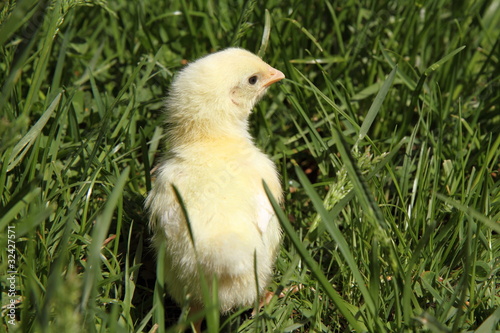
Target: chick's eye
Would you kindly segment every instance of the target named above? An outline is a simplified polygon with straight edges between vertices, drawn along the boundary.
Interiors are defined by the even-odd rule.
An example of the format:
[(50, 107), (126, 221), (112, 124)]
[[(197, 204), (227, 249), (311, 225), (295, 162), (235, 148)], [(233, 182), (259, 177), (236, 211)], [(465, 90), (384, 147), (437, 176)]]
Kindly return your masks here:
[(248, 82), (252, 85), (256, 84), (256, 83), (258, 79), (259, 78), (255, 75), (253, 76), (251, 76), (248, 80)]

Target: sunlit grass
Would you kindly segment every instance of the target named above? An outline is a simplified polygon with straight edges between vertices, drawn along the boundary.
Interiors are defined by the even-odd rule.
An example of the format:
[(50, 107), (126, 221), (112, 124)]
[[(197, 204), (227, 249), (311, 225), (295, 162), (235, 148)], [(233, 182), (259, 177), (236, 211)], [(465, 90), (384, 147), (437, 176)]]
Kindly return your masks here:
[[(176, 1), (23, 1), (0, 3), (0, 230), (2, 299), (2, 329), (11, 332), (177, 332), (190, 328), (186, 310), (166, 298), (162, 283), (162, 260), (157, 264), (150, 246), (143, 201), (152, 181), (150, 173), (164, 149), (161, 111), (164, 97), (173, 76), (187, 61), (229, 46), (240, 46), (260, 54), (267, 62), (286, 73), (287, 79), (272, 88), (252, 113), (252, 132), (258, 145), (276, 161), (282, 177), (286, 196), (284, 207), (274, 206), (284, 229), (284, 240), (271, 290), (285, 297), (275, 297), (253, 319), (245, 308), (218, 321), (208, 308), (207, 331), (216, 332), (219, 328), (241, 332), (455, 332), (470, 331), (482, 333), (500, 330), (500, 225), (500, 63), (500, 1), (494, 0), (474, 1), (454, 4), (437, 0), (421, 3), (378, 2), (276, 1), (196, 2)], [(16, 276), (14, 292), (10, 292), (10, 276)], [(9, 303), (15, 304), (14, 318), (9, 317)], [(288, 287), (301, 285), (297, 293), (286, 292)]]

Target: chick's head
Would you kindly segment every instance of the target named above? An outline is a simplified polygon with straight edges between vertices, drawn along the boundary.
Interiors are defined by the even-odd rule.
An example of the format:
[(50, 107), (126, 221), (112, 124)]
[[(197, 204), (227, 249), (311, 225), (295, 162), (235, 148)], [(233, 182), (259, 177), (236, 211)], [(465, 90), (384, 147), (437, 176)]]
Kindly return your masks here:
[(229, 123), (245, 123), (253, 107), (264, 94), (269, 86), (285, 77), (283, 73), (267, 64), (257, 56), (248, 51), (237, 48), (230, 48), (201, 58), (185, 67), (178, 75), (172, 84), (167, 101), (167, 107), (168, 121), (175, 124), (185, 124), (191, 122), (202, 122), (206, 125), (211, 123), (225, 126)]

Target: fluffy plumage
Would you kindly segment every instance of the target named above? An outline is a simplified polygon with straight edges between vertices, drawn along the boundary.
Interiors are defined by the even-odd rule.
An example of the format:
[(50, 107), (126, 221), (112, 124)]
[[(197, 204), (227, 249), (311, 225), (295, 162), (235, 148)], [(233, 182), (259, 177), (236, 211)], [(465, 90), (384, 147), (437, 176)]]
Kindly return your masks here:
[[(172, 84), (166, 103), (167, 141), (168, 152), (158, 167), (155, 183), (147, 198), (146, 205), (150, 215), (150, 223), (155, 247), (165, 249), (165, 274), (168, 291), (177, 302), (182, 303), (188, 293), (193, 306), (202, 306), (203, 302), (197, 266), (197, 261), (209, 281), (215, 276), (218, 280), (218, 292), (221, 313), (236, 307), (253, 305), (258, 296), (255, 278), (254, 253), (256, 253), (259, 294), (262, 294), (272, 275), (272, 270), (281, 239), (280, 227), (262, 185), (264, 179), (278, 201), (282, 201), (282, 190), (274, 163), (255, 146), (248, 131), (248, 117), (253, 107), (264, 94), (271, 84), (284, 78), (283, 73), (271, 67), (255, 55), (243, 49), (230, 48), (202, 58), (190, 64), (179, 73)], [(197, 254), (193, 248), (187, 223), (172, 186), (177, 188), (185, 204)]]

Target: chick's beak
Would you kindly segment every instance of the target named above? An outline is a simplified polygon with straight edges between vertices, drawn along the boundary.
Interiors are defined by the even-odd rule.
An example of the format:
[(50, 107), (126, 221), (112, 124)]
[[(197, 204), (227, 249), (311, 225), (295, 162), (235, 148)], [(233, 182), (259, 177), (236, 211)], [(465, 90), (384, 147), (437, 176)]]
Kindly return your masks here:
[(266, 87), (267, 87), (274, 83), (279, 81), (285, 78), (285, 75), (280, 71), (270, 66), (269, 65), (269, 70), (267, 74), (264, 79), (265, 80), (263, 86)]

